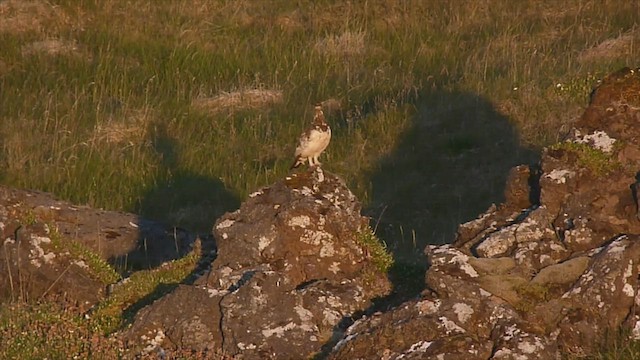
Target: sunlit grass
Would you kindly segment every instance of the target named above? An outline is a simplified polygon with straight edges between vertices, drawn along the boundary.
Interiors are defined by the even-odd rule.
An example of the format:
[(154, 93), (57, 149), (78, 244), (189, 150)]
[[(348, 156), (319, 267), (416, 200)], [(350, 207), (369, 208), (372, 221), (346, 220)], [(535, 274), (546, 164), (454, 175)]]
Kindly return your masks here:
[[(499, 199), (505, 176), (503, 169), (470, 167), (474, 181), (485, 185), (471, 201), (462, 184), (433, 198), (419, 195), (428, 186), (450, 183), (444, 164), (455, 169), (477, 163), (474, 153), (487, 151), (485, 145), (516, 136), (514, 148), (489, 160), (510, 164), (531, 161), (532, 157), (516, 147), (535, 149), (557, 142), (580, 113), (598, 77), (638, 58), (637, 7), (631, 3), (597, 4), (492, 1), (488, 3), (407, 1), (377, 1), (358, 4), (335, 2), (172, 1), (160, 4), (153, 2), (56, 1), (51, 4), (35, 1), (26, 7), (14, 0), (2, 3), (11, 27), (0, 27), (0, 125), (2, 182), (12, 186), (45, 190), (72, 201), (109, 209), (133, 211), (197, 231), (208, 231), (216, 217), (236, 207), (249, 193), (286, 175), (297, 136), (310, 119), (313, 104), (331, 100), (337, 105), (327, 116), (335, 132), (324, 165), (343, 176), (373, 217), (394, 222), (397, 217), (411, 220), (394, 225), (416, 246), (450, 240), (454, 226)], [(406, 202), (409, 213), (381, 212), (391, 202)], [(496, 132), (492, 125), (505, 119), (514, 131)], [(390, 166), (399, 176), (384, 180)], [(491, 107), (493, 111), (476, 117), (476, 110)], [(426, 217), (434, 218), (424, 225), (416, 224)], [(392, 250), (397, 239), (387, 239)], [(466, 205), (468, 214), (456, 209)]]
[(598, 78), (622, 66), (637, 66), (640, 10), (634, 2), (444, 1), (295, 1), (134, 1), (0, 1), (0, 182), (11, 186), (49, 191), (62, 198), (100, 208), (130, 211), (197, 231), (209, 232), (217, 216), (236, 208), (247, 195), (287, 174), (297, 137), (310, 120), (314, 103), (333, 103), (326, 115), (333, 129), (332, 143), (323, 156), (325, 168), (345, 178), (372, 218), (372, 225), (396, 257), (408, 263), (423, 261), (423, 245), (450, 241), (459, 223), (469, 220), (501, 198), (507, 171), (512, 165), (535, 160), (537, 149), (558, 142), (581, 113)]

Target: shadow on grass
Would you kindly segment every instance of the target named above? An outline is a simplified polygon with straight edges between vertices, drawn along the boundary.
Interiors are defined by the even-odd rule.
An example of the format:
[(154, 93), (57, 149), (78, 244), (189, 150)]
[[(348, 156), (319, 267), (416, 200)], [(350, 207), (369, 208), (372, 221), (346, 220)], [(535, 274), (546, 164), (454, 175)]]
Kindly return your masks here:
[[(152, 134), (152, 145), (161, 158), (161, 163), (168, 176), (166, 181), (158, 184), (144, 196), (137, 211), (140, 215), (139, 221), (140, 233), (137, 249), (129, 255), (126, 274), (139, 270), (162, 270), (157, 267), (168, 261), (180, 259), (181, 262), (188, 253), (194, 249), (196, 239), (200, 239), (199, 259), (187, 275), (176, 277), (183, 269), (166, 267), (165, 271), (173, 271), (173, 275), (166, 275), (171, 281), (161, 282), (149, 293), (123, 309), (123, 317), (126, 324), (130, 324), (139, 310), (174, 290), (181, 284), (191, 284), (198, 276), (215, 258), (216, 244), (211, 232), (214, 222), (227, 211), (234, 210), (239, 207), (239, 199), (226, 189), (221, 181), (183, 170), (179, 163), (179, 157), (175, 144), (162, 125), (156, 124)], [(137, 261), (132, 263), (132, 257)]]
[(392, 292), (387, 296), (373, 300), (372, 307), (343, 318), (335, 327), (333, 338), (325, 344), (316, 359), (325, 359), (352, 323), (363, 316), (388, 310), (418, 296), (425, 287), (425, 274), (427, 263), (423, 251), (426, 245), (452, 243), (458, 225), (476, 218), (492, 204), (504, 202), (504, 189), (509, 171), (515, 165), (536, 163), (539, 157), (535, 151), (522, 147), (515, 129), (506, 117), (498, 112), (490, 102), (470, 93), (445, 93), (439, 92), (408, 99), (416, 108), (411, 125), (392, 152), (380, 160), (371, 176), (372, 186), (372, 200), (365, 212), (371, 219), (371, 226), (393, 254), (395, 262), (388, 275), (393, 287)]
[(389, 274), (397, 301), (416, 295), (424, 286), (424, 271), (427, 265), (423, 250), (428, 244), (443, 244), (452, 242), (459, 224), (475, 219), (492, 204), (504, 201), (504, 189), (509, 171), (515, 165), (536, 163), (540, 155), (536, 151), (522, 147), (516, 130), (507, 117), (499, 113), (490, 102), (477, 95), (464, 92), (437, 92), (418, 96), (415, 100), (416, 109), (410, 128), (405, 132), (394, 150), (379, 161), (372, 176), (372, 200), (365, 212), (372, 220), (371, 226), (394, 254), (395, 264)]
[(142, 216), (173, 225), (188, 228), (189, 230), (209, 234), (212, 226), (216, 219), (228, 211), (237, 209), (240, 204), (238, 197), (231, 193), (219, 179), (204, 176), (185, 169), (179, 164), (179, 155), (175, 143), (162, 124), (156, 124), (152, 133), (152, 145), (161, 158), (162, 165), (167, 175), (165, 181), (157, 184), (143, 197), (138, 211)]
[(461, 93), (436, 93), (419, 96), (415, 105), (416, 109), (411, 126), (404, 134), (395, 150), (380, 161), (371, 177), (373, 187), (371, 203), (367, 210), (378, 235), (385, 241), (400, 263), (424, 263), (423, 248), (429, 244), (443, 244), (453, 242), (458, 225), (475, 218), (493, 203), (501, 203), (504, 199), (503, 191), (509, 171), (514, 165), (535, 163), (540, 155), (521, 146), (517, 132), (507, 118), (498, 112), (490, 102), (474, 94)]

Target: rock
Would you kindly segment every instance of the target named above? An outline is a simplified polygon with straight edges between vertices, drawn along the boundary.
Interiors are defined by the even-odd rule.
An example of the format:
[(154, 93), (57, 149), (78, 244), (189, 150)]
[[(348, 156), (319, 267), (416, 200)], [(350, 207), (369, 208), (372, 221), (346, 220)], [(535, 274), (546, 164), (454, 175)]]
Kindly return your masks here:
[[(132, 341), (138, 341), (144, 335), (161, 331), (166, 337), (161, 347), (167, 351), (181, 346), (195, 349), (216, 348), (231, 356), (241, 354), (243, 359), (294, 358), (307, 358), (321, 352), (323, 345), (338, 334), (340, 322), (370, 307), (372, 299), (386, 295), (391, 290), (386, 275), (385, 262), (380, 257), (379, 244), (372, 245), (368, 219), (360, 215), (360, 204), (341, 179), (319, 168), (290, 176), (251, 195), (239, 209), (218, 219), (213, 230), (218, 246), (218, 256), (211, 265), (211, 269), (189, 286), (185, 285), (141, 311), (126, 336)], [(202, 340), (197, 343), (184, 341), (185, 333)]]
[[(506, 202), (492, 207), (473, 221), (460, 225), (455, 242), (451, 245), (429, 246), (425, 249), (430, 265), (425, 277), (427, 289), (420, 298), (406, 303), (383, 314), (361, 319), (349, 327), (330, 355), (331, 359), (557, 359), (570, 355), (590, 355), (609, 333), (616, 333), (626, 327), (633, 338), (640, 338), (640, 294), (637, 289), (640, 270), (640, 225), (637, 215), (640, 161), (640, 73), (636, 70), (624, 69), (606, 78), (593, 94), (591, 103), (567, 140), (545, 149), (542, 154), (540, 172), (528, 177), (524, 167), (513, 168), (505, 192)], [(530, 187), (528, 193), (523, 187), (526, 182)]]
[(35, 300), (48, 296), (63, 296), (66, 300), (80, 304), (80, 309), (86, 310), (105, 296), (105, 286), (118, 280), (119, 274), (113, 271), (113, 267), (124, 272), (136, 269), (152, 267), (176, 258), (187, 252), (195, 237), (183, 231), (169, 231), (161, 224), (141, 218), (132, 214), (108, 211), (73, 205), (68, 202), (56, 200), (52, 195), (42, 192), (21, 190), (0, 186), (0, 235), (3, 242), (3, 248), (0, 253), (0, 300), (21, 298)]
[(568, 284), (572, 283), (578, 279), (586, 269), (589, 263), (590, 258), (586, 256), (580, 256), (558, 264), (548, 266), (542, 269), (531, 281), (542, 285), (553, 284)]

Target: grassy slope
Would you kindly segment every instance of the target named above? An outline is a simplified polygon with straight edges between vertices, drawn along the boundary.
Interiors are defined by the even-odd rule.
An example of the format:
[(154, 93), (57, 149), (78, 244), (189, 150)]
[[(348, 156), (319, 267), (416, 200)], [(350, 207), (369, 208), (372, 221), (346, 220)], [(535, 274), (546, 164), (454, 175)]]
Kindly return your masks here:
[[(553, 143), (585, 104), (594, 76), (628, 63), (638, 55), (634, 23), (639, 12), (635, 4), (587, 2), (554, 3), (494, 1), (481, 3), (424, 1), (314, 2), (195, 1), (81, 2), (60, 0), (52, 7), (33, 1), (38, 12), (15, 5), (18, 1), (7, 1), (6, 15), (16, 23), (34, 21), (37, 26), (8, 26), (0, 32), (0, 97), (2, 182), (14, 186), (47, 190), (74, 201), (104, 208), (132, 211), (197, 230), (208, 231), (215, 217), (235, 207), (250, 193), (286, 174), (297, 135), (309, 120), (312, 104), (333, 98), (340, 107), (330, 115), (335, 137), (325, 157), (327, 169), (343, 175), (368, 208), (368, 213), (394, 229), (393, 234), (417, 247), (448, 240), (457, 223), (468, 220), (499, 197), (508, 167), (535, 158), (527, 149)], [(224, 94), (254, 89), (279, 92), (279, 98), (240, 99), (234, 106)], [(612, 38), (615, 45), (604, 55), (589, 55), (589, 49)], [(42, 40), (57, 41), (58, 53), (49, 54)], [(386, 236), (393, 247), (399, 240)], [(460, 178), (474, 179), (475, 185)]]
[(535, 149), (556, 142), (585, 105), (595, 78), (639, 59), (637, 21), (640, 9), (632, 2), (568, 1), (351, 1), (164, 1), (49, 1), (6, 0), (0, 8), (0, 96), (0, 182), (13, 186), (45, 190), (72, 201), (110, 209), (133, 211), (191, 229), (208, 232), (216, 217), (237, 206), (249, 193), (287, 174), (297, 135), (310, 119), (313, 103), (334, 99), (328, 118), (334, 130), (333, 142), (323, 157), (326, 168), (344, 177), (366, 208), (382, 238), (407, 262), (418, 261), (424, 244), (450, 241), (457, 224), (470, 219), (500, 197), (509, 166), (536, 160)]

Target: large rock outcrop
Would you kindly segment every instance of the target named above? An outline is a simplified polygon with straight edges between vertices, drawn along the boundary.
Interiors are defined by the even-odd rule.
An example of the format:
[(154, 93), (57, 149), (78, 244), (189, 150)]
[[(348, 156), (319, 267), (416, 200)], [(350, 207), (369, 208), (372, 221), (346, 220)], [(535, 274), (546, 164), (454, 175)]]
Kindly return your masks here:
[(188, 251), (195, 238), (183, 231), (170, 231), (161, 224), (141, 218), (133, 214), (101, 210), (57, 200), (47, 193), (15, 189), (0, 186), (0, 234), (3, 244), (0, 254), (0, 302), (8, 299), (37, 300), (47, 296), (63, 295), (66, 300), (79, 303), (81, 309), (88, 309), (104, 297), (107, 285), (118, 279), (118, 275), (112, 271), (114, 267), (124, 272), (158, 266), (162, 263), (181, 256)]
[(456, 241), (452, 245), (429, 246), (425, 251), (431, 265), (426, 274), (427, 291), (421, 297), (386, 313), (359, 320), (348, 329), (345, 336), (334, 348), (330, 359), (554, 359), (567, 354), (582, 355), (592, 353), (608, 334), (626, 326), (634, 337), (640, 337), (638, 277), (640, 270), (640, 223), (638, 215), (638, 199), (640, 158), (640, 72), (624, 69), (605, 78), (592, 95), (591, 103), (567, 140), (544, 150), (539, 168), (520, 166), (512, 170), (506, 190), (506, 203), (493, 206), (478, 218), (459, 227)]
[(142, 343), (143, 352), (159, 351), (166, 353), (178, 348), (212, 353), (221, 351), (228, 355), (241, 355), (243, 359), (296, 359), (307, 358), (320, 352), (324, 344), (337, 334), (337, 325), (346, 318), (371, 306), (372, 299), (388, 294), (390, 287), (383, 266), (371, 244), (367, 218), (360, 215), (360, 204), (342, 181), (336, 176), (317, 168), (292, 175), (251, 195), (237, 211), (225, 215), (215, 223), (214, 232), (218, 248), (218, 257), (212, 262), (211, 267), (191, 285), (183, 285), (139, 312), (126, 337), (133, 343)]

